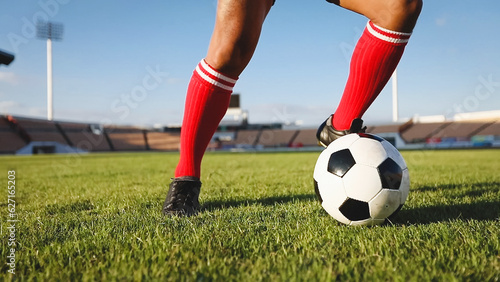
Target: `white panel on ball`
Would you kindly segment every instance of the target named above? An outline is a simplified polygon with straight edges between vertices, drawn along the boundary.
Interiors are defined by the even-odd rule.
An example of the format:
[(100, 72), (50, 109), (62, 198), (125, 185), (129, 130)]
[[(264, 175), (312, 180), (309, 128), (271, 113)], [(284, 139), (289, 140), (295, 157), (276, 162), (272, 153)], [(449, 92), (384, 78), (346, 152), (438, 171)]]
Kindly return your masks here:
[(401, 203), (401, 192), (397, 190), (382, 189), (378, 195), (377, 195), (369, 202), (370, 214), (372, 218), (381, 219), (385, 219), (396, 211), (399, 207)]
[(388, 157), (390, 157), (392, 159), (403, 169), (407, 168), (407, 166), (404, 159), (400, 153), (392, 144), (387, 141), (383, 140), (385, 141), (381, 143), (388, 155)]
[(333, 201), (329, 203), (327, 202), (323, 202), (322, 205), (325, 210), (331, 216), (338, 221), (344, 224), (349, 224), (352, 222), (344, 216), (339, 210), (337, 207), (341, 205), (346, 198), (342, 199), (341, 198)]
[(360, 164), (355, 164), (343, 178), (344, 184), (346, 191), (346, 195), (351, 198), (365, 202), (369, 202), (381, 189), (382, 185), (378, 171), (373, 167)]
[(339, 221), (345, 224), (349, 224), (351, 222), (345, 216), (341, 214), (338, 208), (347, 198), (345, 193), (344, 186), (342, 179), (339, 177), (327, 172), (320, 177), (322, 178), (315, 178), (318, 183), (318, 187), (319, 193), (323, 201), (322, 204), (323, 208), (333, 217)]
[(401, 203), (404, 204), (409, 194), (410, 188), (410, 178), (408, 169), (404, 169), (403, 172), (402, 181), (400, 186), (401, 198)]
[(348, 134), (337, 139), (329, 145), (325, 151), (333, 152), (348, 148), (357, 140), (360, 139), (359, 135), (355, 134)]
[(358, 163), (371, 166), (376, 168), (379, 165), (388, 157), (380, 141), (369, 138), (360, 138), (353, 143), (349, 148), (357, 164)]
[(325, 153), (325, 151), (323, 151), (318, 158), (315, 167), (313, 174), (313, 178), (317, 181), (327, 173), (329, 173), (327, 169), (328, 167), (328, 165), (330, 154)]
[(330, 173), (325, 173), (319, 178), (315, 178), (318, 183), (318, 189), (321, 197), (324, 202), (331, 202), (331, 199), (340, 199), (341, 203), (344, 201), (346, 196), (343, 182), (341, 178), (334, 175)]
[(375, 224), (372, 218), (369, 219), (356, 221), (352, 221), (350, 224), (350, 225), (355, 226), (370, 226)]

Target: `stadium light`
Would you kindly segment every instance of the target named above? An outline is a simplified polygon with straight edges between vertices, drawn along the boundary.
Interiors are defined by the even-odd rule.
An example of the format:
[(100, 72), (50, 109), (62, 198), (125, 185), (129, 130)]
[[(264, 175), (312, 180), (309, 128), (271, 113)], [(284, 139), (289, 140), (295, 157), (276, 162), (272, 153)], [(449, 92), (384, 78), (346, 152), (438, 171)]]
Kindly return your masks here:
[(393, 122), (398, 122), (398, 89), (397, 74), (397, 70), (396, 68), (392, 76), (392, 88), (393, 108)]
[(0, 50), (0, 64), (9, 65), (14, 59), (14, 55), (10, 54), (11, 53), (4, 52)]
[(39, 22), (37, 25), (37, 37), (41, 39), (47, 39), (47, 120), (53, 120), (53, 90), (52, 67), (52, 40), (58, 41), (62, 40), (63, 25), (59, 23), (47, 22)]

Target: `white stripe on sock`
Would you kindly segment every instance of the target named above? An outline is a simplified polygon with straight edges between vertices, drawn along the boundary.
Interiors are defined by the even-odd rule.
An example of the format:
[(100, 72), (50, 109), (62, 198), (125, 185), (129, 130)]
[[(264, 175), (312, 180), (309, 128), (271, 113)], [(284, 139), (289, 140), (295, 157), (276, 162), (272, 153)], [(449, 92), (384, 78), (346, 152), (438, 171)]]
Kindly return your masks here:
[(205, 70), (210, 74), (220, 79), (228, 82), (232, 84), (235, 84), (237, 81), (222, 74), (213, 69), (206, 63), (204, 59), (203, 58), (200, 62), (200, 63), (204, 70)]
[(225, 90), (232, 91), (234, 87), (226, 85), (213, 79), (207, 75), (201, 70), (200, 65), (197, 65), (196, 69), (195, 69), (198, 74), (203, 79), (213, 85), (223, 89)]
[[(378, 38), (387, 42), (394, 43), (407, 43), (409, 40), (409, 38), (395, 38), (387, 36), (378, 32), (368, 23), (367, 26), (367, 30), (373, 35)], [(395, 32), (395, 31), (386, 30), (377, 26), (375, 27), (379, 28), (384, 31), (390, 33), (397, 35), (401, 35), (408, 36), (412, 34)]]

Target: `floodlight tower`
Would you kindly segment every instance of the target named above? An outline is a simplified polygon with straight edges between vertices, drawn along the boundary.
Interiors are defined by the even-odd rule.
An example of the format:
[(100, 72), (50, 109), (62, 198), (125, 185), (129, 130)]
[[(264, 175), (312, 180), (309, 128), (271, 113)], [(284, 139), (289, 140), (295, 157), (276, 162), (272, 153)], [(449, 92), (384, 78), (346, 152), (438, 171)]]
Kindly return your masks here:
[(0, 51), (0, 65), (5, 64), (3, 65), (8, 65), (14, 60), (15, 56), (12, 54), (5, 52), (1, 50)]
[(58, 41), (62, 40), (63, 25), (59, 23), (47, 22), (39, 22), (37, 25), (37, 37), (41, 39), (47, 39), (47, 120), (53, 120), (53, 90), (52, 67), (52, 40), (56, 40)]
[(393, 112), (393, 122), (398, 122), (398, 87), (397, 74), (397, 70), (396, 68), (392, 76), (392, 92)]

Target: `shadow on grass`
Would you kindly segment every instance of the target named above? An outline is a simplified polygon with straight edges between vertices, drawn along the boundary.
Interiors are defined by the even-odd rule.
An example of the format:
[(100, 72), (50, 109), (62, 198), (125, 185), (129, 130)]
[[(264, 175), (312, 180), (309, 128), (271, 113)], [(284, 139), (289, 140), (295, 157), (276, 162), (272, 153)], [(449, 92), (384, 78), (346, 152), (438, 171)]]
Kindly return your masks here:
[[(428, 224), (460, 219), (461, 220), (499, 220), (500, 216), (500, 201), (478, 201), (473, 203), (467, 204), (443, 205), (409, 209), (410, 208), (404, 208), (391, 218), (391, 222), (396, 225), (411, 224)], [(256, 199), (227, 200), (225, 201), (208, 201), (203, 204), (202, 211), (213, 211), (219, 209), (252, 205), (257, 205), (272, 206), (278, 204), (283, 204), (296, 201), (317, 201), (316, 194), (299, 194), (301, 195), (278, 196)]]
[(413, 188), (412, 187), (412, 191), (419, 192), (430, 192), (443, 191), (441, 190), (448, 191), (460, 189), (467, 189), (467, 193), (469, 193), (475, 196), (483, 194), (486, 192), (496, 191), (500, 190), (500, 182), (480, 182), (478, 183), (459, 183), (437, 184), (434, 186), (424, 186)]
[(256, 205), (272, 206), (278, 204), (282, 204), (290, 202), (299, 201), (311, 201), (317, 199), (315, 194), (298, 194), (300, 195), (280, 196), (276, 196), (264, 198), (254, 199), (229, 200), (219, 201), (210, 201), (204, 202), (202, 206), (202, 210), (206, 211), (210, 211), (232, 207), (236, 207), (252, 205)]
[(467, 220), (475, 219), (476, 220), (498, 220), (500, 217), (500, 201), (496, 199), (487, 200), (483, 198), (491, 193), (497, 194), (500, 189), (500, 182), (481, 182), (479, 183), (472, 183), (442, 184), (434, 186), (424, 186), (413, 189), (414, 193), (443, 191), (447, 194), (455, 199), (467, 198), (472, 199), (472, 203), (463, 204), (441, 205), (436, 205), (411, 209), (404, 208), (391, 219), (392, 223), (397, 224), (402, 224), (406, 223), (415, 224), (426, 224), (454, 220), (458, 219)]
[(474, 203), (464, 204), (432, 206), (412, 209), (403, 209), (391, 219), (392, 223), (397, 225), (404, 224), (427, 224), (460, 219), (461, 220), (499, 220), (500, 216), (500, 201), (480, 201)]

